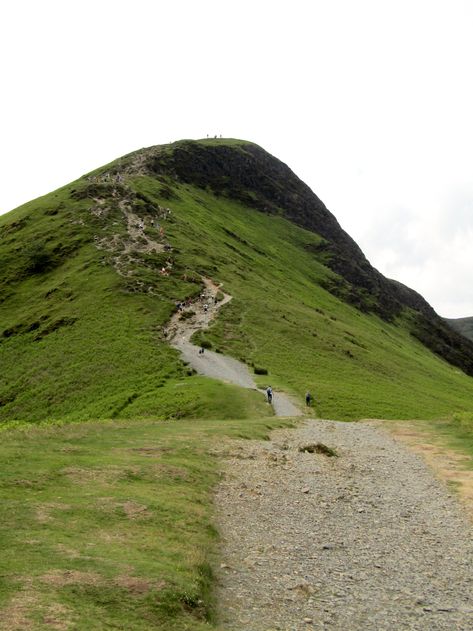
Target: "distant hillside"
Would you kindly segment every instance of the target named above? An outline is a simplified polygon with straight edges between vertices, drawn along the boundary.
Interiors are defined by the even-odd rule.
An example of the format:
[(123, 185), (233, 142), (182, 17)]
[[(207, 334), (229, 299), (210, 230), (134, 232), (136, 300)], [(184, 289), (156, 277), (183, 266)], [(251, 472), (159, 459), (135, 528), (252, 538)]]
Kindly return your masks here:
[(347, 419), (365, 417), (436, 418), (456, 410), (473, 410), (473, 369), (473, 343), (453, 331), (416, 292), (380, 275), (319, 199), (285, 165), (252, 143), (226, 139), (181, 142), (136, 151), (0, 218), (0, 420), (19, 420), (156, 417), (163, 418), (215, 418), (252, 415), (257, 404), (249, 393), (194, 375), (165, 340), (163, 330), (179, 301), (191, 299), (202, 291), (202, 275), (221, 283), (233, 297), (204, 338), (217, 350), (242, 359), (249, 365), (267, 369), (269, 376), (259, 378), (302, 398), (307, 389), (314, 390), (320, 416)]
[(473, 341), (473, 317), (463, 317), (465, 318), (449, 319), (445, 319), (447, 323), (459, 333)]

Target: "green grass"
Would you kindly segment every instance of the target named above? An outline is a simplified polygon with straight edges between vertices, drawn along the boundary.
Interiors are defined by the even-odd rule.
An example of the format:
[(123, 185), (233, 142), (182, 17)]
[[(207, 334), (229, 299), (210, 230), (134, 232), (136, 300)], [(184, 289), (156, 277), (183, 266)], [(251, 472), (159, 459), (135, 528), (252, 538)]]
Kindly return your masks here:
[[(172, 278), (158, 278), (159, 297), (130, 292), (126, 284), (109, 265), (108, 253), (97, 249), (89, 243), (95, 231), (102, 237), (111, 226), (97, 226), (95, 218), (90, 219), (90, 201), (74, 201), (69, 193), (79, 185), (72, 185), (29, 204), (0, 219), (0, 229), (5, 237), (0, 250), (0, 354), (3, 369), (0, 375), (0, 422), (15, 419), (38, 422), (46, 418), (74, 420), (157, 414), (164, 418), (205, 416), (209, 418), (250, 417), (265, 410), (254, 393), (238, 393), (230, 386), (190, 376), (192, 372), (180, 361), (178, 353), (162, 340), (161, 330), (173, 311), (175, 301), (198, 291), (198, 285)], [(33, 274), (29, 266), (31, 242), (40, 243), (56, 264)], [(61, 248), (69, 253), (62, 257)]]
[[(126, 229), (118, 198), (108, 184), (81, 179), (0, 218), (0, 408), (1, 516), (0, 605), (2, 622), (16, 617), (17, 628), (41, 629), (70, 624), (75, 629), (136, 629), (197, 630), (214, 627), (210, 564), (216, 541), (211, 509), (211, 493), (219, 475), (217, 459), (210, 454), (225, 436), (263, 437), (281, 421), (266, 417), (268, 408), (260, 394), (195, 375), (163, 338), (163, 330), (178, 302), (201, 291), (201, 275), (222, 283), (234, 300), (223, 306), (213, 327), (195, 338), (248, 363), (258, 383), (291, 393), (303, 404), (307, 389), (314, 395), (317, 416), (349, 420), (361, 418), (425, 419), (473, 454), (473, 380), (432, 354), (410, 334), (409, 312), (390, 324), (346, 305), (322, 287), (336, 276), (324, 264), (324, 255), (313, 253), (321, 238), (276, 215), (269, 216), (222, 196), (165, 178), (128, 177), (120, 195), (136, 194), (133, 211), (147, 219), (147, 233), (155, 239), (160, 234), (149, 226), (149, 219), (158, 205), (172, 208), (172, 215), (162, 222), (172, 253), (138, 254), (128, 263), (127, 276), (119, 276), (112, 265), (116, 253), (95, 247), (114, 236), (125, 237)], [(133, 154), (90, 174), (90, 179), (128, 163)], [(245, 145), (242, 141), (207, 139), (202, 144)], [(163, 277), (158, 271), (168, 257), (172, 260), (172, 274)], [(102, 207), (94, 198), (98, 195), (106, 202)]]
[[(349, 420), (369, 417), (392, 418), (440, 418), (457, 410), (473, 410), (473, 380), (433, 354), (410, 335), (407, 313), (395, 323), (389, 324), (373, 315), (363, 314), (325, 291), (319, 283), (334, 275), (304, 247), (319, 241), (317, 235), (302, 229), (279, 217), (270, 217), (235, 202), (192, 187), (174, 186), (176, 197), (172, 202), (174, 221), (169, 228), (170, 239), (179, 249), (180, 265), (186, 269), (195, 270), (224, 282), (224, 289), (235, 298), (223, 307), (216, 323), (210, 330), (195, 336), (195, 342), (209, 341), (213, 348), (246, 361), (250, 366), (267, 367), (272, 385), (295, 394), (302, 403), (306, 389), (315, 393), (315, 407), (319, 416)], [(157, 202), (155, 180), (144, 177), (135, 180), (134, 188)], [(264, 385), (269, 377), (259, 378), (260, 385)]]
[[(138, 254), (128, 268), (132, 276), (121, 278), (111, 266), (113, 253), (94, 247), (97, 241), (126, 233), (124, 218), (108, 183), (93, 184), (83, 178), (0, 218), (0, 357), (3, 369), (0, 378), (0, 422), (14, 419), (38, 422), (45, 418), (68, 420), (155, 415), (161, 418), (250, 417), (255, 413), (255, 399), (194, 376), (163, 338), (162, 331), (178, 301), (199, 292), (201, 274), (222, 282), (234, 299), (222, 308), (215, 326), (196, 340), (247, 362), (251, 369), (263, 367), (269, 374), (256, 377), (261, 386), (269, 382), (277, 389), (284, 389), (302, 401), (307, 389), (315, 394), (315, 410), (319, 416), (348, 420), (367, 417), (440, 419), (458, 411), (473, 411), (473, 380), (434, 355), (411, 335), (408, 312), (391, 325), (373, 315), (361, 313), (321, 287), (336, 276), (324, 264), (324, 258), (309, 249), (321, 239), (279, 216), (269, 216), (224, 197), (162, 177), (130, 177), (121, 187), (125, 196), (129, 186), (136, 192), (135, 211), (148, 220), (147, 233), (157, 238), (148, 221), (158, 204), (172, 209), (172, 215), (161, 223), (174, 250), (169, 254)], [(173, 268), (169, 278), (158, 275), (165, 257), (172, 258)], [(107, 213), (98, 216), (93, 195), (105, 198)], [(126, 158), (94, 172), (101, 175), (130, 159)], [(244, 142), (208, 139), (202, 144), (218, 142), (243, 146)]]
[(440, 422), (435, 422), (426, 427), (444, 444), (453, 449), (469, 456), (470, 460), (465, 462), (464, 465), (473, 468), (473, 413), (456, 413), (450, 418)]
[[(142, 630), (155, 629), (196, 631), (213, 627), (212, 575), (211, 562), (217, 536), (213, 525), (211, 492), (219, 477), (218, 461), (210, 450), (227, 436), (265, 438), (269, 429), (282, 425), (281, 420), (260, 418), (249, 421), (177, 421), (158, 422), (151, 420), (108, 421), (70, 424), (61, 427), (41, 425), (1, 433), (0, 459), (2, 463), (0, 533), (2, 552), (0, 560), (0, 619), (4, 628), (44, 629), (55, 623), (72, 625), (63, 627), (86, 631), (109, 628)], [(23, 616), (23, 626), (13, 627), (13, 620)]]

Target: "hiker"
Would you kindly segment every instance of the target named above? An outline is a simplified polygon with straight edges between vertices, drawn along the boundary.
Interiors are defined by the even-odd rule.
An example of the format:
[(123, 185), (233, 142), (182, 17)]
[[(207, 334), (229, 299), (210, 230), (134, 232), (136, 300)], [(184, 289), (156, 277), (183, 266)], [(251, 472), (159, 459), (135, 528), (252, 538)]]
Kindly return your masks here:
[(305, 398), (306, 406), (310, 407), (311, 405), (312, 400), (312, 396), (310, 392), (306, 392)]
[(208, 305), (206, 302), (204, 305), (204, 312), (207, 312), (208, 310)]
[(270, 405), (272, 403), (273, 395), (272, 387), (270, 386), (268, 386), (266, 390), (267, 400)]

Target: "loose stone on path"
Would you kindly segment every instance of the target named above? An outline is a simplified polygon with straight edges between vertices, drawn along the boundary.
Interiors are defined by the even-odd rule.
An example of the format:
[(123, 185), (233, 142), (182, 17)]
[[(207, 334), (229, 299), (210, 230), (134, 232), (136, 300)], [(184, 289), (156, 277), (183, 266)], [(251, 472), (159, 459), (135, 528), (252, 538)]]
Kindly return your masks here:
[[(216, 496), (217, 519), (222, 539), (222, 565), (216, 570), (219, 586), (217, 594), (222, 630), (249, 631), (326, 629), (355, 631), (440, 630), (473, 630), (473, 530), (457, 501), (432, 474), (419, 457), (409, 452), (387, 435), (364, 423), (340, 423), (328, 421), (309, 421), (296, 430), (278, 430), (271, 441), (233, 441), (226, 446), (226, 474)], [(338, 458), (298, 450), (301, 446), (319, 442), (337, 451)]]

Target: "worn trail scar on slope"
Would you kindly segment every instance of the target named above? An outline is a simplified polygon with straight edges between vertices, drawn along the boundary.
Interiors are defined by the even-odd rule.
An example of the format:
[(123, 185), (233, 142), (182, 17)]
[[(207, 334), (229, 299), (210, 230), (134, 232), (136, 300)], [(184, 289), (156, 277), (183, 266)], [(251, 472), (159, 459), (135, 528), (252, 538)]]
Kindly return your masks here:
[[(249, 389), (258, 389), (246, 365), (238, 360), (221, 354), (206, 350), (204, 354), (199, 354), (199, 348), (190, 342), (192, 335), (197, 331), (207, 328), (216, 316), (219, 308), (230, 301), (232, 297), (224, 292), (224, 298), (217, 302), (215, 298), (221, 289), (212, 280), (204, 278), (203, 281), (205, 285), (204, 297), (179, 311), (173, 315), (166, 329), (166, 335), (172, 346), (179, 350), (183, 358), (187, 362), (200, 374), (231, 383)], [(298, 416), (303, 413), (282, 393), (276, 392), (272, 402), (276, 416)], [(188, 318), (180, 319), (185, 312), (192, 314)]]

